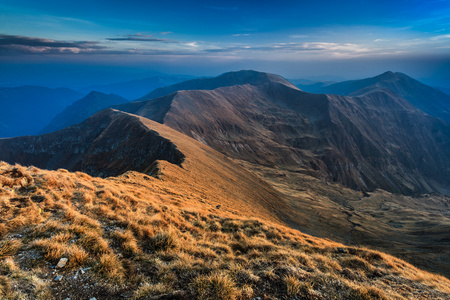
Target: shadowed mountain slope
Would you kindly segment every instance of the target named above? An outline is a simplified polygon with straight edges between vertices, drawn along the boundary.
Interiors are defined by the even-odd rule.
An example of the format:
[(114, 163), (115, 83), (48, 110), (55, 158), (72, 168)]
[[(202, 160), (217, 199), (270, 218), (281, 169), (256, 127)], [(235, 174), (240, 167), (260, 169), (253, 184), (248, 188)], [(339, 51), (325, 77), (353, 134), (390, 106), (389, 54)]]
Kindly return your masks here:
[(53, 118), (47, 126), (40, 132), (41, 134), (59, 130), (64, 128), (81, 122), (101, 110), (117, 104), (128, 102), (126, 99), (114, 94), (106, 94), (94, 91), (69, 106)]
[(317, 93), (322, 93), (355, 96), (359, 96), (381, 89), (388, 89), (402, 97), (418, 108), (431, 115), (442, 119), (450, 123), (450, 96), (439, 90), (426, 85), (402, 73), (387, 72), (378, 76), (360, 80), (355, 80), (342, 82), (329, 85), (316, 90)]
[(229, 160), (222, 154), (170, 128), (147, 119), (110, 109), (100, 112), (80, 124), (46, 135), (5, 139), (0, 139), (0, 160), (51, 169), (65, 168), (71, 171), (82, 171), (94, 176), (116, 176), (131, 170), (165, 178), (178, 186), (182, 186), (188, 194), (191, 189), (201, 193), (213, 203), (223, 205), (225, 210), (252, 212), (273, 220), (282, 215), (278, 211), (284, 207), (278, 194), (264, 182)]
[[(426, 115), (397, 94), (387, 89), (382, 89), (356, 97), (312, 94), (301, 91), (262, 73), (255, 77), (266, 79), (253, 84), (227, 86), (211, 90), (183, 90), (159, 98), (116, 106), (117, 109), (140, 115), (164, 124), (198, 140), (232, 157), (256, 163), (296, 170), (324, 179), (336, 181), (350, 187), (366, 191), (382, 188), (392, 192), (409, 194), (433, 192), (449, 193), (450, 159), (450, 126), (439, 119)], [(247, 71), (243, 71), (242, 81), (247, 80)], [(240, 72), (233, 72), (230, 76), (236, 77)], [(201, 80), (197, 80), (197, 86), (201, 86)]]
[(37, 134), (53, 117), (75, 101), (83, 96), (83, 94), (69, 89), (63, 88), (51, 89), (51, 88), (32, 86), (25, 86), (21, 87), (0, 87), (0, 105), (1, 109), (0, 116), (0, 138), (5, 137), (11, 137)]

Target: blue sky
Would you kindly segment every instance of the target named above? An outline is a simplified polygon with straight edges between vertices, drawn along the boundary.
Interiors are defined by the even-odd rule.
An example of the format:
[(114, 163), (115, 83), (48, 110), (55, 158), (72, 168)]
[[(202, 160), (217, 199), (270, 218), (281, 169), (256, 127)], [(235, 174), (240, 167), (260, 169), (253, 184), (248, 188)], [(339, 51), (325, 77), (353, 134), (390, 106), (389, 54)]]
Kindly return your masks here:
[(34, 74), (39, 71), (41, 83), (56, 81), (58, 85), (65, 83), (60, 73), (64, 72), (68, 83), (83, 85), (89, 81), (117, 81), (154, 72), (197, 75), (216, 75), (226, 71), (249, 68), (276, 73), (292, 78), (330, 77), (355, 78), (374, 75), (389, 70), (404, 72), (414, 77), (450, 87), (450, 0), (406, 1), (327, 0), (305, 1), (286, 0), (282, 1), (151, 1), (80, 0), (76, 1), (30, 0), (1, 0), (0, 8), (0, 82), (35, 81)]

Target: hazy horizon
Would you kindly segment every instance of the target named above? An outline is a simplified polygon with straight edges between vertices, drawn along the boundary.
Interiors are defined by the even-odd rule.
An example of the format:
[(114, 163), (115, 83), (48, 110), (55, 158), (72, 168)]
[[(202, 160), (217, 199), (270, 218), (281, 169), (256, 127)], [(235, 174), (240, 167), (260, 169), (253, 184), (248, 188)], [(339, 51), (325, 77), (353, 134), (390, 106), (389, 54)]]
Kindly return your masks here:
[(183, 2), (135, 1), (120, 3), (100, 0), (72, 3), (50, 0), (36, 2), (28, 0), (4, 0), (0, 5), (0, 65), (0, 85), (34, 84), (54, 87), (61, 86), (76, 88), (144, 78), (156, 74), (176, 74), (198, 76), (215, 76), (225, 72), (246, 69), (275, 73), (291, 79), (326, 79), (333, 78), (344, 80), (375, 76), (386, 71), (403, 72), (428, 84), (450, 88), (450, 0), (418, 1), (308, 1), (207, 1)]

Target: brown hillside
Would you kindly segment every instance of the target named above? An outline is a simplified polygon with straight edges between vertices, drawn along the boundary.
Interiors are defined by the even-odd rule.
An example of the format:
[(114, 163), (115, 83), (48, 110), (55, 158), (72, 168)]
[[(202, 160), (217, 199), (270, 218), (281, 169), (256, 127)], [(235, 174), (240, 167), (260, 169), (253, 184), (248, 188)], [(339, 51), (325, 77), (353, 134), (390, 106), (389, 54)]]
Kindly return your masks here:
[[(79, 172), (71, 173), (65, 170), (49, 171), (0, 163), (0, 235), (0, 292), (3, 299), (120, 299), (254, 299), (284, 299), (288, 298), (313, 299), (448, 299), (450, 295), (450, 280), (422, 271), (401, 260), (377, 251), (347, 246), (307, 235), (260, 218), (243, 218), (207, 205), (210, 200), (201, 189), (187, 188), (182, 180), (177, 180), (178, 169), (162, 168), (162, 176), (158, 178), (131, 171), (120, 176), (103, 179)], [(59, 264), (62, 257), (67, 259), (66, 264)]]
[(222, 210), (249, 216), (258, 216), (273, 220), (280, 219), (284, 205), (277, 192), (261, 180), (209, 147), (166, 126), (144, 118), (109, 109), (96, 114), (82, 123), (56, 132), (40, 136), (32, 136), (0, 140), (0, 159), (9, 162), (35, 166), (50, 169), (64, 168), (73, 171), (83, 171), (95, 176), (114, 176), (132, 170), (156, 176), (161, 173), (179, 183), (182, 190), (188, 195), (194, 190), (204, 195), (208, 206), (222, 205)]
[(397, 256), (423, 269), (450, 277), (450, 241), (448, 237), (450, 230), (450, 215), (448, 209), (450, 205), (450, 197), (437, 194), (432, 194), (417, 196), (408, 196), (397, 194), (393, 194), (383, 190), (378, 190), (368, 193), (359, 192), (342, 186), (338, 184), (325, 182), (299, 172), (277, 169), (235, 160), (265, 180), (281, 193), (286, 201), (288, 209), (285, 213), (291, 221), (289, 225), (303, 232), (330, 239), (349, 245), (364, 245)]

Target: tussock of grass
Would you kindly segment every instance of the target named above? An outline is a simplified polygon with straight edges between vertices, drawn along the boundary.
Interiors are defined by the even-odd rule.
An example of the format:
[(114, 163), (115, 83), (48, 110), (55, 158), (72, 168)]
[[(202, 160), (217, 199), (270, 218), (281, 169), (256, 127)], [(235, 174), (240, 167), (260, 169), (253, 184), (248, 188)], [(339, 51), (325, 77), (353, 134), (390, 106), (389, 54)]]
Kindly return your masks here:
[[(37, 299), (68, 298), (48, 286), (55, 285), (69, 289), (69, 280), (55, 283), (51, 270), (61, 258), (68, 258), (67, 265), (59, 271), (66, 278), (89, 276), (88, 290), (105, 292), (112, 299), (122, 291), (136, 299), (146, 299), (159, 295), (197, 299), (250, 299), (257, 297), (280, 300), (283, 296), (311, 299), (413, 299), (419, 290), (431, 299), (444, 299), (450, 295), (450, 281), (444, 277), (424, 272), (401, 260), (380, 252), (356, 247), (347, 247), (338, 243), (313, 237), (268, 221), (238, 217), (216, 209), (206, 210), (202, 195), (191, 192), (188, 197), (178, 194), (175, 188), (168, 190), (164, 181), (129, 171), (125, 177), (104, 179), (94, 178), (80, 172), (72, 173), (64, 171), (52, 172), (0, 163), (2, 186), (0, 190), (0, 233), (4, 239), (0, 243), (0, 297), (7, 299), (28, 298)], [(36, 189), (23, 188), (24, 179)], [(336, 251), (345, 247), (345, 252)], [(95, 286), (94, 282), (103, 284)]]
[(150, 296), (158, 295), (166, 293), (168, 291), (168, 287), (161, 283), (151, 284), (153, 283), (145, 283), (137, 290), (135, 292), (132, 298), (136, 300), (141, 299), (145, 299), (149, 297)]
[(293, 275), (288, 275), (284, 277), (284, 281), (286, 285), (286, 292), (288, 296), (297, 296), (301, 295), (306, 296), (313, 290), (311, 283), (302, 281), (300, 279)]
[(139, 254), (142, 252), (138, 244), (138, 242), (131, 230), (116, 230), (113, 234), (113, 235), (119, 243), (119, 244), (123, 251), (126, 256), (134, 256)]
[(75, 268), (84, 265), (89, 258), (89, 254), (82, 248), (76, 245), (72, 244), (57, 242), (51, 239), (43, 239), (37, 240), (30, 245), (40, 250), (43, 252), (45, 259), (55, 265), (61, 258), (68, 258), (68, 268)]
[(91, 232), (87, 232), (89, 233), (84, 234), (78, 239), (77, 244), (78, 244), (84, 248), (89, 250), (92, 254), (96, 255), (100, 255), (110, 253), (111, 249), (109, 247), (107, 240), (96, 234)]
[(123, 271), (120, 260), (119, 260), (115, 254), (110, 253), (108, 254), (104, 254), (99, 257), (98, 266), (97, 264), (96, 268), (100, 274), (104, 275), (107, 279), (111, 279), (111, 280), (120, 282), (122, 281), (124, 276)]
[(18, 251), (22, 244), (23, 243), (19, 240), (15, 239), (10, 239), (12, 240), (6, 240), (0, 243), (0, 260), (5, 258), (9, 256), (15, 255)]
[(232, 279), (225, 274), (221, 273), (214, 273), (209, 275), (203, 275), (196, 278), (192, 284), (193, 294), (200, 300), (230, 300), (234, 299), (238, 296), (238, 292), (236, 288), (235, 284)]
[(152, 251), (165, 251), (176, 247), (177, 245), (176, 238), (174, 234), (172, 232), (168, 231), (160, 231), (154, 236), (150, 238), (148, 245), (148, 249)]

